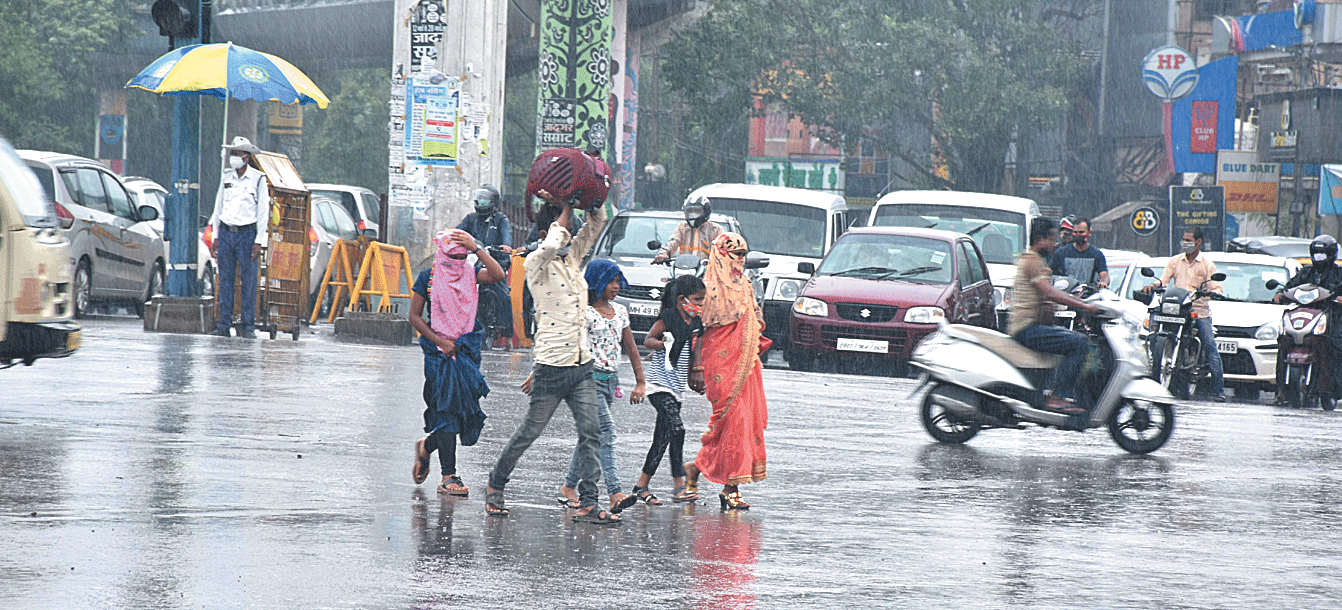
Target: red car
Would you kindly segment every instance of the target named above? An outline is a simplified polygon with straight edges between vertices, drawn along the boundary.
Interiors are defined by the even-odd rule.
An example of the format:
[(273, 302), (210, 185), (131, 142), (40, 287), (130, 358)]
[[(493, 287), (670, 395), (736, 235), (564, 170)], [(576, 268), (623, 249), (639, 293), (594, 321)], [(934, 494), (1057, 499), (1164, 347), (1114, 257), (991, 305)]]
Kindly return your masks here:
[(794, 303), (791, 316), (791, 346), (786, 357), (792, 369), (813, 370), (818, 358), (853, 360), (903, 370), (915, 345), (936, 329), (940, 320), (993, 328), (996, 324), (992, 284), (982, 255), (969, 235), (947, 231), (905, 227), (854, 228), (842, 236), (815, 270), (810, 263), (799, 263), (799, 272), (812, 274)]

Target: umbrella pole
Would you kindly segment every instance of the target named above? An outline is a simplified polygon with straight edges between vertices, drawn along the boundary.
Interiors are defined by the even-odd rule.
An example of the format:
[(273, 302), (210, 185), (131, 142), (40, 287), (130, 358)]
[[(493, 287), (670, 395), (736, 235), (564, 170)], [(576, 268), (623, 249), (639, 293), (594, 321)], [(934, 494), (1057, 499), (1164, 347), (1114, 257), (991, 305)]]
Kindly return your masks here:
[(225, 157), (226, 153), (223, 147), (228, 145), (227, 134), (228, 125), (227, 127), (230, 95), (225, 87), (224, 111), (223, 113), (222, 144), (220, 149), (221, 153), (221, 162), (226, 168), (226, 164), (222, 163), (227, 159)]

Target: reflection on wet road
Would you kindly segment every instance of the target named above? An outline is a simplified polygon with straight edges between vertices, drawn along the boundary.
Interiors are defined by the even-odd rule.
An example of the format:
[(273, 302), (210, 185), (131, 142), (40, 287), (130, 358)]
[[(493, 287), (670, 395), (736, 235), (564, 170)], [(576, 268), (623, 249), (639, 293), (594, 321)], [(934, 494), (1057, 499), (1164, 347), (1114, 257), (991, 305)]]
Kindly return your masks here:
[[(482, 510), (485, 475), (526, 408), (517, 387), (531, 363), (527, 353), (488, 353), (484, 368), (494, 390), (483, 405), (489, 417), (479, 445), (458, 450), (459, 471), (473, 491), (468, 500), (434, 494), (437, 471), (419, 488), (410, 482), (411, 443), (420, 436), (422, 360), (418, 349), (347, 345), (314, 335), (299, 341), (251, 341), (142, 333), (136, 320), (92, 320), (78, 356), (0, 372), (0, 601), (3, 608), (285, 608), (612, 607), (787, 608), (847, 604), (859, 607), (1143, 607), (1148, 608), (1335, 607), (1342, 603), (1336, 499), (1342, 495), (1342, 415), (1247, 404), (1183, 406), (1171, 443), (1152, 457), (1126, 456), (1101, 429), (1086, 433), (985, 431), (964, 447), (934, 444), (918, 423), (910, 380), (765, 371), (770, 403), (769, 480), (742, 488), (752, 511), (722, 514), (706, 481), (700, 505), (634, 506), (618, 528), (575, 525), (554, 499), (575, 440), (565, 408), (520, 462), (507, 493), (513, 517), (488, 519)], [(616, 454), (627, 491), (652, 437), (653, 409), (625, 403), (612, 409), (620, 431)], [(689, 430), (701, 431), (710, 412), (705, 400), (691, 396), (683, 410)], [(668, 500), (671, 486), (664, 466), (652, 489)], [(697, 434), (688, 435), (686, 453), (697, 451)]]

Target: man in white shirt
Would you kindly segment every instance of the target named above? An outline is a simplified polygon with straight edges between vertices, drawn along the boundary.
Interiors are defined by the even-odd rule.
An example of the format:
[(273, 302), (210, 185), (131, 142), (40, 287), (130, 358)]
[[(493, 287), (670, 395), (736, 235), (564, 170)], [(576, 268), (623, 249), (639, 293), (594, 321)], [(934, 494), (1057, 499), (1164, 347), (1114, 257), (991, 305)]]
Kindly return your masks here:
[(601, 475), (598, 458), (599, 430), (593, 357), (587, 343), (586, 306), (587, 286), (581, 262), (597, 239), (607, 219), (603, 206), (594, 207), (577, 235), (569, 237), (573, 221), (572, 207), (566, 202), (551, 200), (547, 192), (541, 191), (540, 196), (550, 202), (536, 219), (545, 234), (538, 249), (527, 256), (525, 263), (527, 283), (535, 300), (537, 329), (534, 336), (534, 365), (529, 387), (530, 405), (528, 414), (508, 442), (490, 474), (486, 498), (486, 513), (492, 516), (506, 516), (509, 510), (504, 506), (503, 491), (518, 460), (545, 428), (561, 400), (567, 402), (572, 412), (578, 435), (579, 508), (575, 512), (574, 521), (602, 524), (618, 524), (619, 517), (597, 507), (597, 482)]
[(215, 330), (210, 334), (229, 337), (234, 307), (234, 280), (241, 281), (240, 308), (241, 327), (239, 337), (256, 338), (254, 318), (257, 288), (258, 260), (265, 240), (270, 206), (270, 195), (264, 173), (251, 166), (253, 156), (261, 151), (246, 138), (238, 135), (231, 145), (227, 145), (229, 168), (223, 172), (210, 223), (214, 237), (211, 247), (211, 256), (216, 259), (219, 277), (217, 292), (218, 316)]

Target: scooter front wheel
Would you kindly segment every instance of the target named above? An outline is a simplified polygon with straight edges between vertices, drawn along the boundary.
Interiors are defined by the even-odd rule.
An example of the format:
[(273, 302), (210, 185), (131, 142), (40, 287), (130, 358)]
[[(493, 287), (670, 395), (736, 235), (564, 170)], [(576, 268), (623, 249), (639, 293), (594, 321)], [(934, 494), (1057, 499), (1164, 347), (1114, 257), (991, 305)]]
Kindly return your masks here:
[(948, 384), (937, 384), (930, 389), (922, 402), (921, 411), (921, 419), (926, 430), (934, 439), (942, 443), (957, 444), (965, 443), (974, 437), (980, 430), (980, 424), (976, 421), (957, 415), (938, 403), (938, 399), (960, 402), (977, 401), (978, 397), (966, 390)]
[(1110, 415), (1107, 425), (1112, 439), (1124, 450), (1136, 454), (1145, 454), (1157, 450), (1167, 442), (1173, 430), (1175, 417), (1172, 405), (1142, 401), (1126, 400)]
[(1284, 386), (1283, 390), (1285, 394), (1287, 403), (1293, 408), (1299, 409), (1304, 407), (1306, 392), (1303, 386), (1304, 369), (1301, 365), (1292, 364), (1287, 367)]

